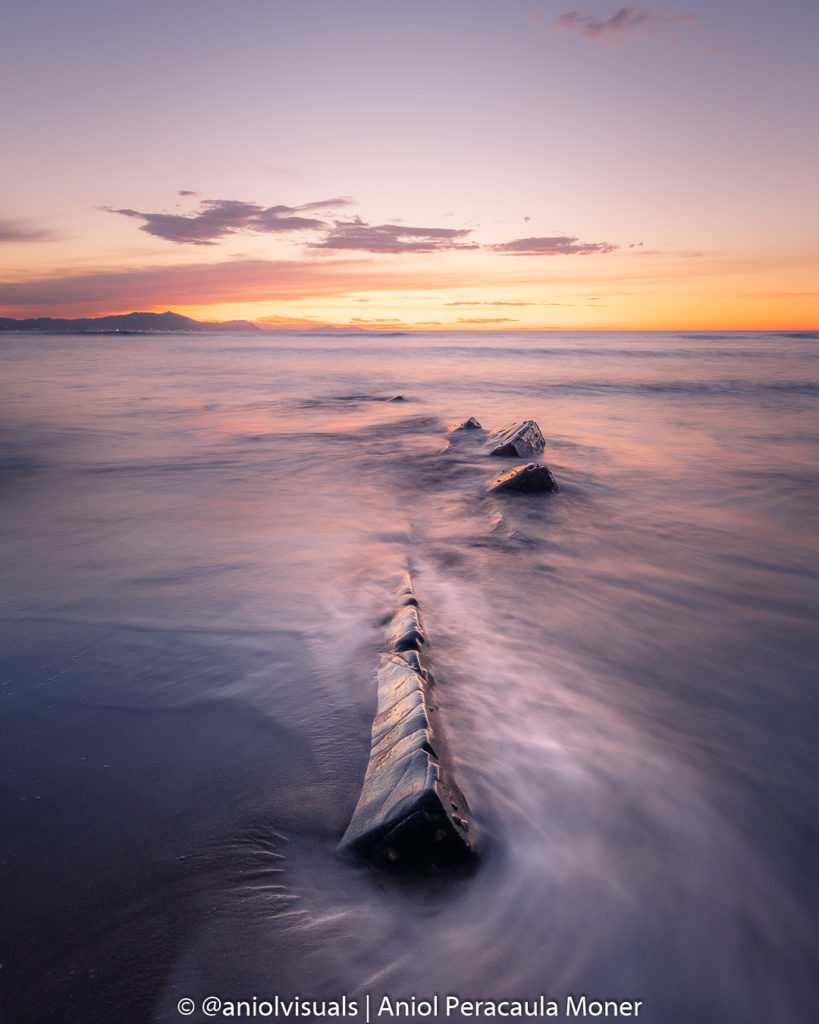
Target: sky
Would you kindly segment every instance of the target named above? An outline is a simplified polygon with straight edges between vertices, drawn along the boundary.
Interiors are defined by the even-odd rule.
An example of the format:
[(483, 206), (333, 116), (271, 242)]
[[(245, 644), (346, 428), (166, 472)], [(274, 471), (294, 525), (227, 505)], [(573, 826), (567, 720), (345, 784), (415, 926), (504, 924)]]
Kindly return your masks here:
[(642, 7), (590, 0), (144, 0), (12, 0), (3, 21), (0, 199), (0, 317), (68, 317), (169, 309), (206, 320), (251, 319), (266, 327), (355, 326), (374, 329), (812, 329), (819, 327), (819, 5), (813, 0), (658, 0)]

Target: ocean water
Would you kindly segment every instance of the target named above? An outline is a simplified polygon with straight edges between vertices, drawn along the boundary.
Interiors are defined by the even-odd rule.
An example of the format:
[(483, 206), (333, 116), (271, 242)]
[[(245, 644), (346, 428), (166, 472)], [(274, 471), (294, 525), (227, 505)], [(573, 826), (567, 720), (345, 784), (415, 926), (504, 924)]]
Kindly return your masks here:
[[(616, 333), (366, 335), (3, 336), (0, 426), (0, 632), (0, 813), (0, 1000), (14, 1024), (202, 1021), (205, 996), (263, 1006), (276, 995), (326, 1003), (370, 998), (374, 1021), (383, 999), (554, 1000), (565, 1017), (567, 997), (640, 1002), (639, 1019), (654, 1024), (808, 1024), (819, 999), (817, 715), (819, 463), (817, 334)], [(339, 858), (334, 850), (360, 793), (375, 702), (375, 670), (400, 571), (409, 566), (417, 584), (454, 770), (482, 832), (482, 859), (468, 877), (395, 878)], [(556, 495), (490, 498), (485, 484), (509, 464), (487, 458), (477, 437), (448, 438), (446, 426), (474, 415), (489, 429), (531, 417), (542, 426)], [(187, 997), (197, 1009), (185, 1019), (177, 1007)]]

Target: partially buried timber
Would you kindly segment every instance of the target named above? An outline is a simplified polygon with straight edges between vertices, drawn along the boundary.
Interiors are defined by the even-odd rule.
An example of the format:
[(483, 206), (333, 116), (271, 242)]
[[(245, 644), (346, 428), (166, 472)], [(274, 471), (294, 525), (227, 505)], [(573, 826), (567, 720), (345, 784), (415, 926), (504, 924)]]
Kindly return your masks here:
[(399, 590), (399, 599), (403, 604), (386, 628), (387, 650), (382, 654), (377, 673), (377, 710), (372, 729), (370, 755), (359, 800), (339, 848), (352, 851), (387, 867), (402, 869), (437, 868), (470, 860), (475, 854), (475, 830), (465, 798), (453, 780), (445, 752), (438, 709), (429, 695), (434, 681), (421, 662), (420, 652), (426, 641), (411, 580), (407, 574)]
[(387, 631), (388, 648), (395, 651), (405, 651), (411, 649), (419, 650), (426, 642), (425, 635), (421, 626), (419, 613), (416, 600), (411, 603), (408, 600), (407, 606), (397, 613), (390, 622)]

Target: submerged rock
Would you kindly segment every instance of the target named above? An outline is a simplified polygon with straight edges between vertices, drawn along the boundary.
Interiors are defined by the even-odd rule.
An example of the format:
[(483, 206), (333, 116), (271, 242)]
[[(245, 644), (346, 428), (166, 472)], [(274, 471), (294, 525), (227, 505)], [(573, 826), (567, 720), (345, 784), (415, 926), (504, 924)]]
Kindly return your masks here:
[(429, 697), (432, 678), (422, 665), (417, 649), (400, 650), (395, 643), (402, 643), (415, 632), (422, 634), (416, 605), (405, 602), (416, 599), (408, 576), (398, 595), (406, 604), (388, 627), (388, 652), (383, 655), (378, 670), (378, 706), (372, 729), (370, 756), (360, 797), (339, 848), (352, 851), (390, 868), (438, 867), (470, 859), (474, 855), (475, 832), (465, 798), (454, 783), (446, 760), (435, 706)]
[(557, 491), (559, 488), (551, 472), (547, 466), (530, 463), (515, 468), (509, 472), (500, 476), (490, 483), (488, 488), (490, 492), (506, 492), (530, 494)]
[(484, 429), (475, 417), (471, 417), (459, 424), (450, 426), (447, 430), (451, 433), (470, 430), (480, 430)]
[(490, 515), (489, 524), (489, 528), (492, 533), (496, 533), (498, 531), (503, 529), (505, 525), (505, 519), (502, 513), (497, 509), (493, 509)]
[(538, 425), (534, 420), (526, 420), (521, 423), (510, 424), (491, 434), (489, 438), (489, 454), (493, 456), (516, 457), (527, 457), (536, 455), (543, 451), (545, 446), (545, 441)]

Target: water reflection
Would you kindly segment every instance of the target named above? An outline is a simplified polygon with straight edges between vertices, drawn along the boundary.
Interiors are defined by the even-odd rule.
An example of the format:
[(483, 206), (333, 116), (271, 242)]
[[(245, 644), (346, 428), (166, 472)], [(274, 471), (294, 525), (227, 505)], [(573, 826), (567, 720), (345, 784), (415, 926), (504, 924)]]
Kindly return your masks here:
[[(177, 998), (192, 993), (421, 996), (450, 990), (468, 998), (590, 997), (645, 1000), (642, 1018), (662, 1024), (700, 1020), (794, 1024), (809, 1020), (817, 938), (811, 901), (817, 793), (811, 783), (816, 711), (810, 676), (816, 657), (816, 452), (809, 345), (804, 338), (620, 335), (523, 338), (400, 339), (270, 340), (227, 350), (223, 339), (61, 340), (58, 350), (35, 338), (13, 364), (5, 427), (3, 556), (8, 579), (4, 696), (24, 738), (5, 755), (21, 779), (36, 778), (47, 812), (26, 818), (24, 828), (44, 827), (49, 843), (11, 841), (18, 878), (24, 854), (71, 894), (89, 863), (119, 864), (124, 834), (143, 888), (128, 917), (116, 920), (123, 959), (169, 905), (179, 910), (172, 942), (143, 1000), (157, 1021), (177, 1020)], [(398, 573), (411, 562), (458, 777), (488, 839), (481, 867), (472, 879), (396, 883), (338, 860), (333, 850), (355, 804), (367, 755), (380, 629)], [(477, 442), (448, 446), (447, 425), (471, 415), (490, 427), (531, 416), (542, 425), (559, 494), (525, 499), (487, 497), (484, 488), (495, 472)], [(24, 950), (27, 912), (44, 925), (71, 915), (43, 880), (12, 908), (9, 932)], [(75, 842), (73, 818), (88, 795), (87, 752), (104, 816), (84, 816), (83, 857), (60, 867), (62, 837)], [(103, 898), (73, 941), (95, 961), (107, 905), (129, 897), (106, 875)], [(53, 1002), (66, 992), (74, 953), (60, 931), (45, 958), (58, 965)], [(16, 1005), (25, 1008), (26, 963), (12, 960)], [(154, 868), (172, 854), (183, 867), (158, 880)], [(18, 811), (25, 792), (11, 789), (5, 805)]]

